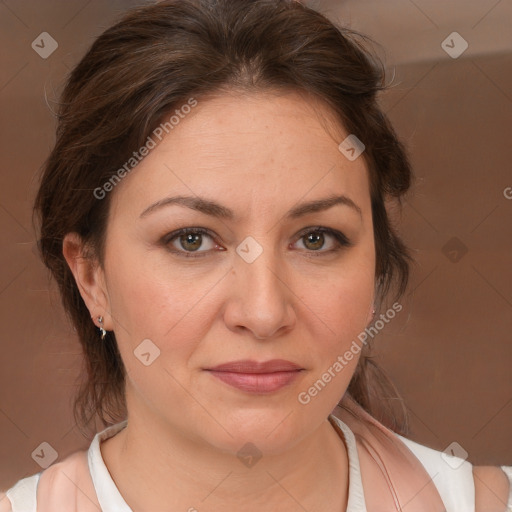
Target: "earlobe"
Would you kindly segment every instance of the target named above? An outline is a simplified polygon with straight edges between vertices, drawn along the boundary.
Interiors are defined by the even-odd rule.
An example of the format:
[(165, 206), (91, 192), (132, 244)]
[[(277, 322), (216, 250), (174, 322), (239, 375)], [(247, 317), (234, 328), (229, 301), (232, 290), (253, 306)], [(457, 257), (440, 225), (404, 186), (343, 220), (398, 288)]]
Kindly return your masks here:
[(110, 317), (108, 313), (110, 309), (106, 287), (102, 267), (87, 254), (81, 237), (76, 233), (69, 233), (64, 236), (62, 251), (68, 265), (74, 277), (81, 295), (90, 313), (91, 317), (95, 323), (97, 318), (101, 316), (103, 319), (105, 329), (109, 330), (110, 321)]

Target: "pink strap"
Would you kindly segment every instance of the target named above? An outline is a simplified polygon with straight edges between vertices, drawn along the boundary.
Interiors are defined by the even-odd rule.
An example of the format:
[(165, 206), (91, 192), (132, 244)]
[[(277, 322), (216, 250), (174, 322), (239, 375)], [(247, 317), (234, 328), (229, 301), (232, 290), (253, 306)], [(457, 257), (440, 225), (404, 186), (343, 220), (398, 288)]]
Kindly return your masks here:
[(101, 508), (99, 504), (90, 474), (87, 459), (87, 451), (83, 450), (74, 453), (62, 461), (47, 468), (41, 475), (37, 489), (37, 512), (46, 512), (64, 511), (71, 512), (100, 512)]
[(366, 504), (368, 512), (380, 511), (435, 512), (445, 512), (445, 507), (434, 483), (422, 464), (405, 444), (391, 431), (371, 416), (346, 393), (339, 407), (334, 410), (333, 414), (346, 424), (354, 433), (360, 464)]

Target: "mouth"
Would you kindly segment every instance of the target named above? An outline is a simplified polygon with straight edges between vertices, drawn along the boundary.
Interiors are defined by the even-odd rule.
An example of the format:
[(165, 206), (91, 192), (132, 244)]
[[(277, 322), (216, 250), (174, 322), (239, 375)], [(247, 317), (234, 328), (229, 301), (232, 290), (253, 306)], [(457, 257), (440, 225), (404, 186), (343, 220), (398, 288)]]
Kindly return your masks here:
[(204, 369), (214, 377), (233, 387), (249, 393), (264, 394), (275, 392), (289, 385), (295, 380), (304, 369), (298, 365), (289, 361), (281, 360), (274, 360), (263, 362), (259, 362), (247, 360), (241, 360), (222, 364), (212, 368)]

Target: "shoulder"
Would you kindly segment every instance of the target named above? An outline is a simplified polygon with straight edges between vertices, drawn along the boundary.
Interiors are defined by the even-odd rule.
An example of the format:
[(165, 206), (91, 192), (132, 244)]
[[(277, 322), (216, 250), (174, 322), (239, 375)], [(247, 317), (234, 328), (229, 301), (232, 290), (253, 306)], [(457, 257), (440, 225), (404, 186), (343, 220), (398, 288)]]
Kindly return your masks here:
[(36, 491), (40, 476), (42, 472), (23, 478), (17, 482), (8, 490), (0, 492), (0, 512), (16, 512), (20, 511), (27, 512), (36, 512)]
[(53, 464), (39, 473), (18, 480), (11, 488), (0, 492), (0, 512), (36, 512), (40, 499), (47, 508), (58, 510), (61, 505), (77, 502), (77, 485), (81, 488), (88, 489), (88, 475), (87, 456), (85, 451), (77, 451), (67, 457), (63, 460)]
[(6, 492), (0, 492), (0, 512), (12, 512), (12, 506), (11, 502), (5, 493)]
[(12, 504), (5, 492), (0, 492), (0, 512), (12, 512)]
[(465, 510), (473, 512), (475, 508), (474, 484), (472, 472), (472, 464), (463, 456), (459, 456), (453, 452), (450, 454), (445, 453), (413, 441), (400, 435), (396, 434), (399, 438), (413, 453), (423, 466), (433, 481), (446, 508), (447, 512), (461, 510)]
[(509, 512), (512, 508), (512, 467), (509, 468), (503, 468), (495, 466), (473, 466), (473, 471), (475, 491), (475, 512)]
[(467, 510), (473, 510), (477, 512), (512, 512), (512, 467), (486, 466), (474, 466), (464, 457), (439, 451), (396, 434), (421, 462), (433, 480), (443, 500), (447, 506), (447, 510), (457, 510), (457, 506), (463, 501)]

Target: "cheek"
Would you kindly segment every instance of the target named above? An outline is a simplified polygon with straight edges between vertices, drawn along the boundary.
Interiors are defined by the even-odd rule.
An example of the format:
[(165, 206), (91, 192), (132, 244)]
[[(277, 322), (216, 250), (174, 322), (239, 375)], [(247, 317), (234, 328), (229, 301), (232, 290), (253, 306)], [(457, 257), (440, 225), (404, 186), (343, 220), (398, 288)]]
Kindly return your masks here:
[(373, 304), (375, 284), (374, 275), (374, 260), (371, 248), (362, 250), (356, 251), (340, 264), (339, 268), (333, 271), (324, 279), (308, 279), (305, 285), (310, 290), (317, 290), (315, 294), (306, 295), (306, 289), (301, 295), (308, 297), (307, 302), (311, 308), (325, 324), (330, 338), (339, 340), (345, 338), (347, 334), (354, 334), (367, 326), (369, 312)]
[[(337, 377), (337, 387), (342, 386), (342, 381), (348, 385), (349, 378), (355, 369), (359, 358), (362, 346), (361, 337), (369, 322), (374, 296), (374, 260), (370, 246), (367, 251), (359, 251), (335, 272), (331, 274), (328, 281), (318, 286), (316, 293), (307, 295), (303, 292), (300, 294), (306, 297), (302, 312), (308, 320), (305, 327), (310, 330), (310, 338), (314, 344), (311, 348), (311, 353), (315, 355), (316, 367), (321, 374), (328, 369), (337, 361), (339, 356), (346, 356), (342, 362), (344, 378)], [(313, 290), (314, 279), (310, 279), (304, 284)], [(338, 364), (333, 371), (340, 368)], [(337, 376), (341, 374), (336, 372)]]
[[(317, 314), (321, 318), (320, 331), (312, 338), (315, 340), (322, 340), (321, 343), (315, 343), (314, 349), (317, 355), (318, 369), (320, 373), (327, 371), (339, 360), (339, 356), (343, 356), (343, 379), (336, 379), (339, 385), (341, 380), (345, 381), (355, 370), (362, 346), (360, 339), (361, 334), (366, 328), (368, 321), (368, 312), (372, 299), (372, 289), (369, 285), (365, 290), (361, 287), (342, 286), (318, 300), (323, 302), (324, 309)], [(340, 370), (338, 364), (336, 368), (330, 369), (338, 375)]]
[(330, 307), (330, 313), (335, 330), (341, 333), (348, 331), (353, 334), (354, 330), (358, 331), (365, 328), (368, 320), (368, 314), (373, 304), (374, 292), (374, 280), (373, 275), (366, 275), (366, 273), (359, 274), (345, 279), (340, 285), (329, 297)]
[[(204, 324), (197, 320), (197, 312), (185, 297), (192, 298), (193, 293), (183, 295), (183, 283), (170, 284), (147, 269), (140, 268), (138, 272), (130, 272), (129, 265), (124, 262), (119, 264), (111, 274), (110, 286), (113, 291), (110, 295), (115, 332), (121, 357), (128, 374), (128, 384), (136, 391), (136, 395), (151, 403), (156, 409), (162, 404), (172, 404), (178, 408), (188, 406), (187, 395), (182, 386), (189, 387), (187, 363), (197, 346), (197, 340), (203, 339)], [(191, 322), (192, 316), (196, 321)]]
[(310, 297), (308, 319), (311, 334), (310, 338), (312, 345), (308, 348), (314, 370), (299, 391), (297, 399), (300, 406), (306, 406), (311, 414), (321, 416), (332, 411), (345, 392), (357, 367), (363, 345), (360, 337), (368, 323), (368, 311), (372, 304), (373, 292), (373, 275), (361, 273), (357, 275), (345, 276), (337, 281), (333, 281), (329, 291)]
[[(188, 278), (183, 272), (179, 273), (171, 267), (162, 266), (161, 262), (151, 258), (146, 254), (119, 252), (124, 257), (117, 259), (111, 258), (108, 273), (109, 279), (108, 283), (111, 312), (119, 348), (127, 369), (139, 372), (140, 362), (134, 358), (145, 347), (149, 347), (149, 352), (159, 353), (154, 369), (162, 364), (170, 370), (181, 373), (196, 348), (199, 341), (205, 337), (208, 330), (211, 311), (208, 300), (204, 297), (205, 291), (213, 287), (218, 276), (213, 276), (203, 279)], [(116, 248), (112, 245), (112, 255)]]
[(131, 242), (128, 237), (116, 236), (118, 233), (112, 235), (109, 241), (109, 249), (106, 259), (106, 265), (111, 312), (121, 331), (125, 331), (132, 339), (155, 336), (162, 321), (166, 318), (165, 325), (172, 325), (174, 317), (182, 316), (185, 312), (187, 294), (183, 294), (185, 282), (174, 274), (171, 268), (166, 268), (150, 254), (138, 240)]

